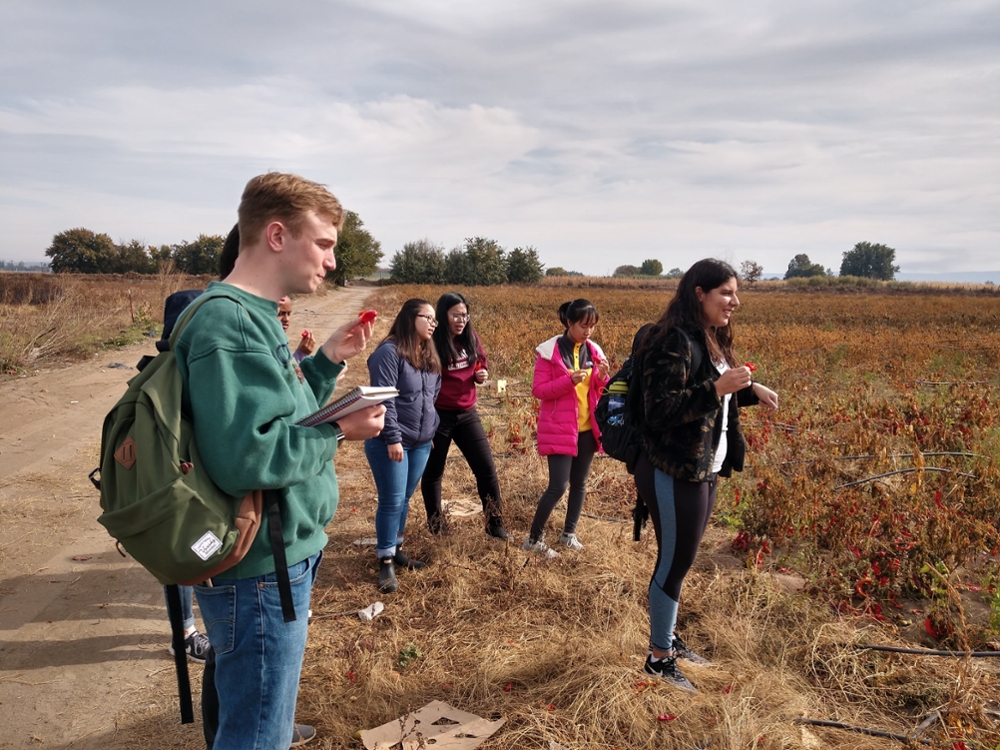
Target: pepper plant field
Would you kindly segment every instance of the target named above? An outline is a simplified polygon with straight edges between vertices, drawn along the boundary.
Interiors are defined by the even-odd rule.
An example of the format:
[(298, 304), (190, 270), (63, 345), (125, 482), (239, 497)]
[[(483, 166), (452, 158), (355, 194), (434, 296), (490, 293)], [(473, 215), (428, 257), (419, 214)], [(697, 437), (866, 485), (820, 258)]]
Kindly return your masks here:
[[(779, 392), (780, 408), (772, 414), (751, 407), (742, 413), (749, 451), (747, 471), (721, 483), (715, 521), (732, 535), (731, 551), (752, 566), (802, 576), (809, 595), (842, 613), (898, 624), (919, 621), (920, 628), (949, 648), (983, 648), (1000, 630), (1000, 294), (783, 293), (743, 290), (735, 321), (738, 357), (757, 364), (756, 378)], [(482, 288), (466, 290), (476, 328), (490, 357), (490, 376), (511, 382), (492, 419), (494, 449), (499, 453), (534, 452), (535, 402), (528, 394), (536, 344), (561, 331), (555, 310), (562, 301), (581, 295), (595, 302), (602, 317), (594, 335), (616, 367), (627, 356), (637, 327), (658, 317), (671, 296), (669, 290)], [(617, 462), (606, 459), (589, 497), (610, 514), (628, 511), (631, 501), (627, 475)], [(380, 305), (385, 322), (406, 296), (422, 296), (434, 303), (443, 289), (419, 287), (382, 290)], [(985, 605), (976, 623), (965, 622), (961, 597)]]

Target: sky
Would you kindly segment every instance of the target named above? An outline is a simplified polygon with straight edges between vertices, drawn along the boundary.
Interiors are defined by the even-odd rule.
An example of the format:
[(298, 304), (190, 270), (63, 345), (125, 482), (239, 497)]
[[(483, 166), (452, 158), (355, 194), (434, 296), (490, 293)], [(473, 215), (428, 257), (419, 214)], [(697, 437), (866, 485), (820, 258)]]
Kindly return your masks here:
[(405, 243), (426, 238), (448, 250), (477, 235), (494, 239), (507, 249), (534, 246), (544, 264), (601, 276), (651, 258), (682, 270), (703, 256), (760, 263), (768, 273), (781, 273), (798, 253), (837, 272), (843, 254), (860, 241), (888, 244), (903, 272), (938, 274), (1000, 269), (1000, 0), (839, 0), (727, 2), (657, 0), (351, 1), (173, 0), (165, 4), (118, 0), (3, 0), (0, 11), (0, 196), (0, 260), (40, 261), (56, 233), (78, 227), (158, 246), (229, 231), (245, 181), (266, 170), (294, 172), (327, 185), (381, 243), (386, 263)]

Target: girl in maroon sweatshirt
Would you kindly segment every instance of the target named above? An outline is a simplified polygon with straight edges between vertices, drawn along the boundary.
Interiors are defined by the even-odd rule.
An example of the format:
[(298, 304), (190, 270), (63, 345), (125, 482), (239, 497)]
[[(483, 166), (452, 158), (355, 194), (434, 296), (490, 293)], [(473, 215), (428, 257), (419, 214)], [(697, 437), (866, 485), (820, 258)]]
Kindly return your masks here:
[(451, 441), (458, 446), (474, 474), (486, 521), (486, 532), (488, 536), (503, 540), (509, 537), (503, 525), (499, 483), (490, 445), (476, 409), (476, 385), (484, 383), (488, 376), (486, 356), (478, 338), (472, 328), (469, 304), (464, 296), (456, 292), (444, 294), (437, 302), (436, 315), (441, 324), (434, 333), (433, 339), (442, 364), (442, 384), (435, 406), (440, 418), (440, 423), (432, 442), (432, 449), (422, 478), (421, 487), (430, 530), (436, 535), (446, 529), (442, 508), (442, 479)]

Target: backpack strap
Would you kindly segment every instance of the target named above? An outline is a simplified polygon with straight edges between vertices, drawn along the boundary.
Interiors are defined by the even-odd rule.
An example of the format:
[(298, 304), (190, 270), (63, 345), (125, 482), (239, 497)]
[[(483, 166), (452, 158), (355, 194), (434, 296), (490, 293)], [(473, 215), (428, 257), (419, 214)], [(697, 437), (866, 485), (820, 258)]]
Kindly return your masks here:
[(279, 490), (269, 489), (264, 491), (264, 504), (268, 520), (269, 536), (275, 563), (275, 571), (284, 622), (292, 622), (296, 620), (296, 615), (292, 598), (283, 535), (283, 528), (280, 511), (280, 502), (281, 494)]
[(193, 706), (186, 652), (181, 600), (178, 585), (166, 585), (167, 607), (172, 636), (172, 645), (177, 676), (181, 718), (182, 724), (193, 723)]

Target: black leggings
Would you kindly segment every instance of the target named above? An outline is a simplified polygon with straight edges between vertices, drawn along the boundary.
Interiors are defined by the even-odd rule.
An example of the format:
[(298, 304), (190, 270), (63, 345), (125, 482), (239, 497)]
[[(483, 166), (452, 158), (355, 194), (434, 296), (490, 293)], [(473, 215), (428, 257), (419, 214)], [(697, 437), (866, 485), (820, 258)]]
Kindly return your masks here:
[(530, 538), (537, 541), (542, 535), (545, 525), (556, 505), (569, 485), (570, 489), (567, 505), (567, 512), (563, 533), (568, 534), (574, 533), (582, 511), (586, 488), (586, 483), (597, 447), (596, 441), (591, 430), (579, 432), (577, 455), (548, 455), (549, 484), (539, 501), (530, 531)]
[(421, 481), (421, 490), (428, 519), (432, 524), (435, 517), (440, 518), (442, 511), (442, 479), (451, 442), (456, 444), (465, 458), (476, 479), (478, 493), (482, 503), (487, 523), (492, 519), (502, 519), (502, 510), (499, 483), (490, 445), (475, 407), (464, 411), (439, 410), (440, 423), (432, 443), (432, 448)]

